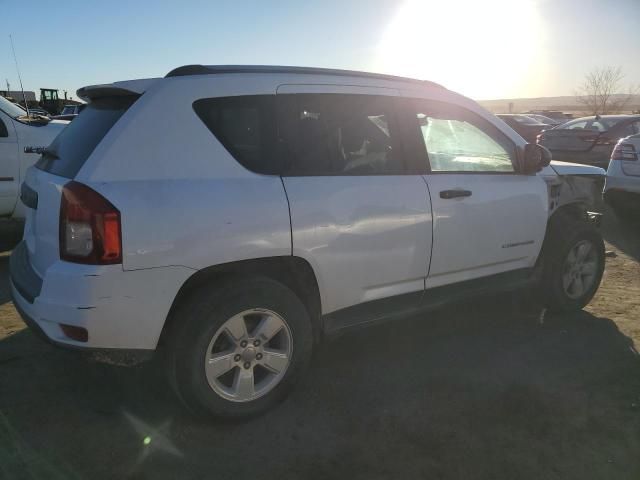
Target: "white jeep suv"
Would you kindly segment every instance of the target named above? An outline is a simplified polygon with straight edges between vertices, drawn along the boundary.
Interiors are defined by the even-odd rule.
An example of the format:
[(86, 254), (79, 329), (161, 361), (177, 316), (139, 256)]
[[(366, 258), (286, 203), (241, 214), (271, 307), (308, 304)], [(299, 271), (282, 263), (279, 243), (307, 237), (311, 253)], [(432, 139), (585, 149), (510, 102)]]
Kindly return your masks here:
[(563, 180), (549, 164), (548, 150), (527, 143), (506, 125), (472, 101), (431, 82), (359, 72), (290, 67), (183, 66), (163, 78), (128, 81), (82, 88), (77, 93), (90, 104), (62, 133), (28, 172), (20, 197), (27, 208), (24, 238), (10, 258), (13, 301), (27, 323), (54, 344), (101, 351), (160, 352), (168, 361), (171, 382), (188, 407), (219, 416), (240, 417), (263, 411), (279, 400), (304, 369), (315, 343), (327, 333), (424, 309), (475, 294), (539, 284), (544, 302), (554, 309), (580, 309), (590, 300), (598, 287), (604, 267), (603, 241), (589, 220), (584, 202), (562, 194)]

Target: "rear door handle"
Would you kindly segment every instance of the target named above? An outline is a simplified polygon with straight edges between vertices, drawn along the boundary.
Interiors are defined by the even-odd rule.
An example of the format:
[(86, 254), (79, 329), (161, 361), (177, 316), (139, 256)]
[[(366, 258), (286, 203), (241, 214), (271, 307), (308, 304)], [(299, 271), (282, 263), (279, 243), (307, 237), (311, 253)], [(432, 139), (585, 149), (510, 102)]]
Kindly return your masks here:
[(445, 199), (450, 199), (462, 197), (470, 197), (472, 194), (471, 190), (455, 189), (453, 190), (446, 190), (440, 191), (440, 198)]

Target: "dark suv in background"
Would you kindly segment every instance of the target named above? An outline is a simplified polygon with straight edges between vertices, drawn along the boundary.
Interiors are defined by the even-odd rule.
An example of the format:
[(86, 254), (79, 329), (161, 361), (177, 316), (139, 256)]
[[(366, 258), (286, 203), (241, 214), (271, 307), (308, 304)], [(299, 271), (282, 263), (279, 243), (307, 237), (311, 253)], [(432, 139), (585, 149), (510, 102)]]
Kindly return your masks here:
[(548, 125), (534, 118), (523, 114), (497, 114), (497, 116), (506, 123), (521, 136), (530, 143), (535, 143), (538, 135), (542, 131), (548, 128), (552, 128)]

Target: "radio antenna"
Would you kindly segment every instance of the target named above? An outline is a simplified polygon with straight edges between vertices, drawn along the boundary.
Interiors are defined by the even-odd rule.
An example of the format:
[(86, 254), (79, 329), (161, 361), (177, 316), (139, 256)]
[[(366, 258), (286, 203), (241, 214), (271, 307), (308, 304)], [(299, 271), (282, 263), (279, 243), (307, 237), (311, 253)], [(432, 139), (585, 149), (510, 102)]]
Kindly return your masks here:
[(19, 80), (26, 112), (27, 114), (27, 118), (29, 115), (29, 109), (24, 90), (21, 77), (14, 46), (14, 42), (13, 41), (11, 33), (9, 36), (11, 44), (14, 60)]

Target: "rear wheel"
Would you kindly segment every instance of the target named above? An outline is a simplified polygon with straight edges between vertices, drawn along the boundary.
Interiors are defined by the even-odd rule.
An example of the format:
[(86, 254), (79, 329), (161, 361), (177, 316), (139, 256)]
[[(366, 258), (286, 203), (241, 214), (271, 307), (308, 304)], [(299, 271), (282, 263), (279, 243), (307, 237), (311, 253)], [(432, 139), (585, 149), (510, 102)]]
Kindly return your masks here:
[(283, 398), (307, 365), (312, 349), (312, 332), (310, 319), (304, 306), (291, 290), (279, 283), (266, 278), (237, 279), (222, 286), (203, 287), (196, 292), (177, 309), (172, 320), (177, 326), (174, 331), (170, 353), (172, 382), (178, 394), (188, 407), (198, 413), (207, 413), (220, 417), (242, 418), (261, 413), (273, 406)]
[(605, 252), (603, 240), (598, 230), (587, 222), (566, 217), (558, 221), (554, 221), (543, 249), (543, 266), (542, 291), (545, 302), (550, 309), (558, 311), (568, 311), (581, 309), (593, 298), (599, 286), (603, 274), (605, 262)]

